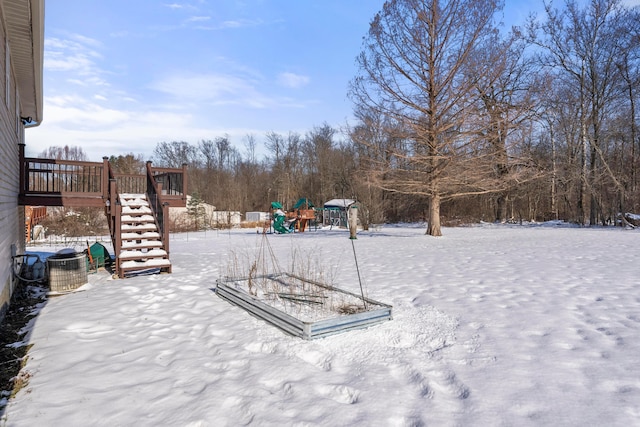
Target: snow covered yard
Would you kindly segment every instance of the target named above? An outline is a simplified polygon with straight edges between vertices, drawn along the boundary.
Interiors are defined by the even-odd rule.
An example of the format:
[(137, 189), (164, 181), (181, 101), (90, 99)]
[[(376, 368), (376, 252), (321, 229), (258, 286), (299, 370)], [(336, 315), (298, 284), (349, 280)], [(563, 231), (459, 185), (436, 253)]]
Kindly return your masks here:
[[(74, 293), (50, 298), (33, 324), (29, 339), (33, 345), (26, 368), (31, 375), (29, 384), (7, 406), (3, 419), (8, 426), (60, 425), (215, 426), (257, 425), (418, 426), (637, 425), (640, 419), (640, 282), (638, 263), (639, 232), (616, 229), (489, 225), (465, 228), (446, 228), (442, 238), (424, 237), (424, 227), (387, 227), (359, 234), (355, 243), (360, 269), (369, 298), (393, 305), (393, 320), (369, 328), (311, 341), (291, 337), (214, 294), (215, 279), (227, 273), (230, 253), (256, 253), (262, 237), (251, 230), (173, 235), (171, 245), (172, 274), (113, 280), (106, 274), (90, 275), (90, 283)], [(282, 267), (289, 268), (292, 253), (307, 253), (319, 260), (339, 288), (360, 292), (348, 231), (326, 230), (301, 234), (268, 236)]]

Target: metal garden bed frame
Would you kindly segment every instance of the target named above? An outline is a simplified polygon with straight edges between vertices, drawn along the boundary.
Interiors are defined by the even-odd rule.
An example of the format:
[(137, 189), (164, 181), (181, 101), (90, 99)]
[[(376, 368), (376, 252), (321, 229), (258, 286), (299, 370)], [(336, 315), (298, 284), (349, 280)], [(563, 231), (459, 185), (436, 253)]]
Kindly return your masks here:
[(251, 280), (262, 279), (275, 280), (283, 284), (282, 278), (292, 278), (312, 285), (331, 293), (341, 294), (359, 300), (363, 305), (365, 310), (352, 314), (342, 314), (336, 313), (334, 317), (313, 321), (302, 320), (275, 307), (252, 295), (238, 285), (238, 282), (250, 280), (246, 278), (221, 278), (216, 281), (216, 294), (231, 303), (243, 308), (251, 314), (271, 324), (292, 335), (308, 340), (319, 338), (355, 329), (363, 328), (392, 319), (392, 306), (328, 285), (287, 273), (280, 273), (252, 277)]

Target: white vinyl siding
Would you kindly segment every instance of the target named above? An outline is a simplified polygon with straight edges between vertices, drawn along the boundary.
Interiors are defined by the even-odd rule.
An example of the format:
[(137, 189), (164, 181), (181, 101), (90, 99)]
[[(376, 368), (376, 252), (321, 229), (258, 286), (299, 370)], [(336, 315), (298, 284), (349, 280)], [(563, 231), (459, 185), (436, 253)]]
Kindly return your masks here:
[(18, 205), (19, 181), (19, 144), (22, 133), (22, 125), (16, 125), (17, 107), (19, 103), (17, 96), (15, 77), (10, 67), (11, 61), (7, 62), (8, 53), (6, 39), (6, 30), (4, 17), (0, 8), (0, 69), (4, 70), (4, 78), (0, 78), (0, 91), (5, 97), (5, 101), (0, 103), (0, 318), (3, 316), (9, 302), (13, 290), (12, 271), (12, 246), (19, 253), (24, 252), (24, 208)]

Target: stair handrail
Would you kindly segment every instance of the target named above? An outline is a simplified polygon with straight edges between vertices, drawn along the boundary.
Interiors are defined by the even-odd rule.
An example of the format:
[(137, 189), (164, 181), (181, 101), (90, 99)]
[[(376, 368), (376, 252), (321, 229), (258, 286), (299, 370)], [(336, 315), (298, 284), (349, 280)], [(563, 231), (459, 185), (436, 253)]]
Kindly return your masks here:
[(104, 178), (103, 180), (106, 184), (103, 189), (103, 197), (105, 201), (105, 213), (108, 219), (110, 233), (116, 259), (116, 273), (120, 278), (120, 263), (119, 256), (122, 247), (121, 224), (121, 215), (122, 207), (119, 199), (117, 182), (115, 174), (107, 157), (103, 157), (104, 169)]
[(152, 209), (156, 224), (164, 249), (169, 257), (169, 203), (165, 201), (162, 192), (162, 183), (156, 181), (151, 161), (147, 161), (146, 165), (147, 179), (147, 195), (150, 207)]

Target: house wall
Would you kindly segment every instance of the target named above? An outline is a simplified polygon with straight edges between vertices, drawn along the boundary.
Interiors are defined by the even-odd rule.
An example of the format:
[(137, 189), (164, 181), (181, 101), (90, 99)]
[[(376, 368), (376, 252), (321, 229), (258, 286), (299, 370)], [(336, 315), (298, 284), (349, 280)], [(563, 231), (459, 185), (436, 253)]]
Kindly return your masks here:
[(7, 41), (5, 20), (0, 7), (0, 319), (4, 316), (15, 285), (12, 276), (12, 251), (19, 253), (24, 253), (24, 208), (18, 205), (19, 181), (19, 143), (23, 143), (24, 135), (24, 129), (19, 117), (18, 99), (15, 77), (11, 66), (10, 51), (7, 47)]
[[(227, 225), (236, 226), (240, 224), (242, 219), (241, 213), (237, 211), (216, 211), (214, 206), (209, 205), (204, 206), (203, 214), (199, 220), (199, 224), (200, 228), (216, 228), (219, 226)], [(173, 207), (169, 207), (169, 214), (170, 220), (174, 223), (177, 230), (184, 229), (188, 229), (193, 227), (195, 222), (193, 216), (188, 213), (187, 208)]]
[[(215, 228), (221, 225), (227, 225), (236, 226), (240, 224), (242, 219), (242, 214), (237, 211), (217, 211), (215, 206), (203, 202), (199, 205), (202, 210), (202, 215), (199, 219), (201, 228)], [(169, 207), (169, 218), (175, 225), (177, 229), (186, 228), (194, 227), (194, 219), (192, 215), (189, 215), (189, 207)], [(192, 196), (187, 195), (187, 206), (191, 205)]]
[(211, 227), (215, 227), (221, 225), (227, 225), (236, 226), (240, 225), (242, 218), (242, 214), (238, 211), (215, 211), (210, 213), (210, 214), (207, 218)]

